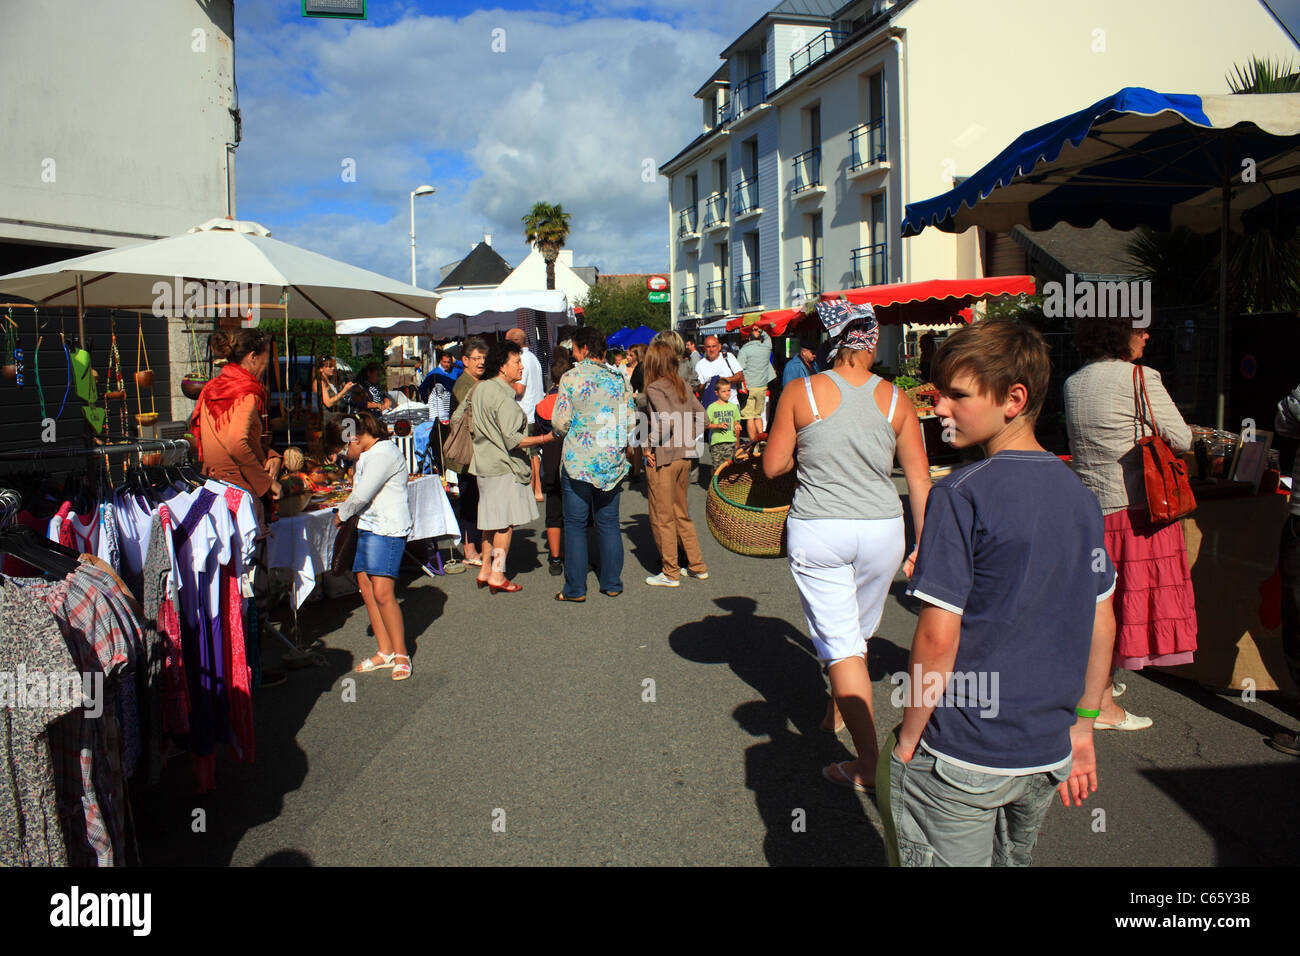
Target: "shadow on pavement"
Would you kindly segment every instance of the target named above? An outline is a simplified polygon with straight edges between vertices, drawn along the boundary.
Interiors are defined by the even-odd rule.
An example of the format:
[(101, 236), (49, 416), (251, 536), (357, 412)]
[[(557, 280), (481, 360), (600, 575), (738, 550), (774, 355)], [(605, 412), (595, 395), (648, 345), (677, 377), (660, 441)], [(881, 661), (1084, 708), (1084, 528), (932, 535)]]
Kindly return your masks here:
[(1192, 819), (1200, 821), (1204, 831), (1215, 837), (1218, 866), (1293, 866), (1300, 853), (1300, 829), (1294, 825), (1294, 797), (1298, 776), (1295, 758), (1279, 755), (1276, 763), (1190, 769), (1141, 769), (1140, 773), (1181, 805)]
[(767, 829), (764, 848), (768, 861), (774, 865), (882, 864), (885, 850), (856, 793), (835, 787), (821, 778), (821, 768), (833, 761), (853, 757), (836, 737), (821, 730), (827, 698), (826, 684), (808, 639), (785, 619), (755, 616), (756, 603), (752, 598), (735, 596), (713, 600), (725, 613), (680, 626), (668, 637), (671, 648), (683, 659), (702, 664), (723, 664), (764, 698), (738, 706), (732, 715), (749, 734), (769, 738), (746, 749), (746, 786), (754, 791), (756, 804)]

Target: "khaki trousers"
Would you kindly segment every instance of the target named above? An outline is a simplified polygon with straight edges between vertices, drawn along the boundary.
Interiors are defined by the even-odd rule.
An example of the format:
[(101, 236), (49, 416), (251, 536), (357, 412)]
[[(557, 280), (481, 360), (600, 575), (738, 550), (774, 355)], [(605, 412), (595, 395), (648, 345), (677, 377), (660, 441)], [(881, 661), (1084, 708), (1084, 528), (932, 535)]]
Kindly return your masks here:
[(679, 577), (678, 550), (679, 541), (685, 553), (688, 567), (692, 572), (703, 573), (706, 569), (697, 535), (687, 509), (687, 495), (691, 463), (689, 459), (680, 459), (669, 464), (646, 469), (649, 495), (649, 519), (661, 557), (663, 575), (676, 581)]

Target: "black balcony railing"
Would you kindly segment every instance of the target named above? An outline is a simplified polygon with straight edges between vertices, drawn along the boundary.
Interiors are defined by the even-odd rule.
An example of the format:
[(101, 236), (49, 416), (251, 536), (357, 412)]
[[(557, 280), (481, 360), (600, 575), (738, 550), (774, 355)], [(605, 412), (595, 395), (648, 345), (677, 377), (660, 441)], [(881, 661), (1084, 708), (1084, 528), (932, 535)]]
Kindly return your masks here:
[(681, 210), (679, 214), (679, 237), (694, 234), (698, 232), (698, 207), (693, 203), (689, 208)]
[(766, 70), (752, 75), (741, 83), (733, 93), (728, 119), (735, 119), (766, 101)]
[(794, 177), (793, 192), (798, 193), (810, 188), (821, 185), (821, 154), (820, 147), (815, 147), (800, 154), (793, 159), (794, 169)]
[(792, 76), (796, 75), (831, 52), (849, 33), (827, 30), (820, 34), (802, 48), (790, 56), (790, 67)]
[(717, 105), (715, 113), (715, 126), (724, 124), (731, 119), (729, 102)]
[(735, 213), (738, 217), (759, 209), (758, 194), (758, 182), (756, 178), (743, 180), (737, 184), (735, 194)]
[(822, 291), (822, 257), (796, 262), (795, 269), (796, 283), (798, 288), (806, 295), (816, 295)]
[(887, 157), (884, 117), (880, 117), (868, 123), (861, 125), (851, 132), (851, 170), (855, 171), (871, 164), (885, 161)]
[(736, 280), (735, 291), (735, 309), (740, 310), (751, 308), (761, 303), (760, 288), (760, 272), (754, 272), (742, 275)]
[(693, 286), (682, 290), (678, 310), (679, 315), (691, 315), (697, 312), (697, 288)]
[(727, 222), (727, 196), (722, 193), (717, 193), (710, 196), (706, 201), (705, 229)]
[(856, 287), (886, 284), (888, 280), (887, 259), (887, 243), (880, 243), (855, 249), (852, 253), (852, 265)]
[(725, 279), (712, 281), (707, 284), (703, 313), (708, 314), (725, 311), (727, 307), (726, 284)]

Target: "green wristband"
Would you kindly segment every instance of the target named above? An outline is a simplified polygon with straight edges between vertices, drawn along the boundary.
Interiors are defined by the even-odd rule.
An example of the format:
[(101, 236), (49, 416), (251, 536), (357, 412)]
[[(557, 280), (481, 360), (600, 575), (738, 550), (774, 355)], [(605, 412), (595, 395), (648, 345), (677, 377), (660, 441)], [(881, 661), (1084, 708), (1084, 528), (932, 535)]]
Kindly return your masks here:
[(1079, 717), (1090, 718), (1096, 718), (1100, 716), (1101, 710), (1088, 710), (1080, 707), (1076, 707), (1076, 713)]

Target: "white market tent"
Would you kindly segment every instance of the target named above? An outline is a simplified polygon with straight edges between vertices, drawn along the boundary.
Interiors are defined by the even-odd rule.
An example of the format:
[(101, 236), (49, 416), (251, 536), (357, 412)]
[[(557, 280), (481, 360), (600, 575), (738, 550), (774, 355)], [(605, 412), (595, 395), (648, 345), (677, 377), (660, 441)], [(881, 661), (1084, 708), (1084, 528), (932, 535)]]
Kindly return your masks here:
[(531, 310), (543, 314), (552, 333), (558, 326), (571, 321), (571, 313), (566, 293), (556, 290), (517, 290), (505, 291), (493, 289), (489, 290), (464, 290), (447, 293), (439, 299), (436, 308), (436, 319), (429, 334), (436, 338), (451, 338), (459, 335), (482, 334), (506, 331), (519, 325), (518, 310)]

